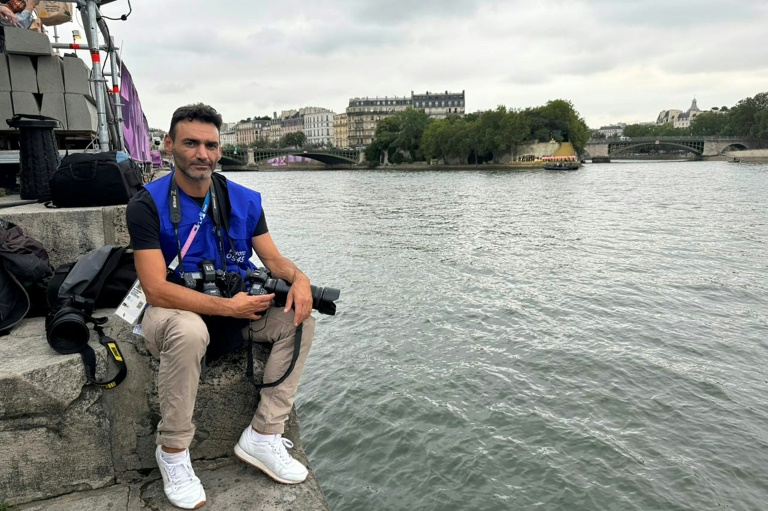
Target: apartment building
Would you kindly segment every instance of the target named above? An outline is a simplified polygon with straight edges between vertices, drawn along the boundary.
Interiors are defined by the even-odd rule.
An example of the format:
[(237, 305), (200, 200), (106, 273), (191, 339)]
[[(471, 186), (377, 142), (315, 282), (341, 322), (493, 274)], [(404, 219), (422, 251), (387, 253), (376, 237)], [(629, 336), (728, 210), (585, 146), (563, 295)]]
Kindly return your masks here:
[(348, 115), (345, 111), (344, 113), (336, 114), (333, 121), (334, 147), (343, 148), (350, 147), (349, 140)]
[(334, 142), (334, 119), (335, 113), (327, 109), (316, 109), (310, 112), (304, 114), (304, 132), (307, 138), (307, 143), (316, 146), (333, 146)]
[(411, 99), (407, 97), (393, 97), (353, 98), (349, 99), (349, 105), (346, 110), (348, 123), (349, 137), (349, 147), (363, 147), (368, 145), (373, 141), (377, 125), (380, 120), (405, 110), (411, 106)]
[(415, 94), (412, 90), (411, 95), (411, 101), (413, 109), (422, 109), (430, 118), (439, 119), (443, 119), (449, 115), (464, 115), (465, 111), (465, 91), (457, 93), (447, 91), (437, 93), (428, 91), (422, 94)]

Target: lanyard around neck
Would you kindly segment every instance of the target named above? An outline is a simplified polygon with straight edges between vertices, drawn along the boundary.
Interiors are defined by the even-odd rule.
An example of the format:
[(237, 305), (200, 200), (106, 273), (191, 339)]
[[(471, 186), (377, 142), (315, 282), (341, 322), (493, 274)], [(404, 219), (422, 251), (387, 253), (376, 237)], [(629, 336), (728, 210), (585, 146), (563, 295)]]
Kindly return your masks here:
[(179, 264), (181, 265), (181, 272), (184, 273), (183, 260), (207, 215), (208, 208), (212, 201), (211, 188), (207, 193), (199, 214), (198, 221), (192, 228), (182, 248), (178, 234), (178, 229), (181, 218), (181, 211), (179, 189), (174, 177), (172, 177), (170, 191), (170, 219), (173, 226), (176, 239), (178, 252), (176, 257), (169, 265), (169, 270), (174, 271)]
[[(211, 178), (211, 182), (199, 215), (198, 221), (191, 231), (182, 249), (178, 233), (178, 228), (181, 221), (181, 208), (178, 183), (176, 181), (174, 175), (171, 178), (170, 196), (169, 200), (170, 204), (170, 219), (173, 226), (177, 244), (178, 255), (169, 265), (169, 270), (173, 272), (178, 265), (182, 274), (184, 274), (183, 258), (189, 249), (207, 214), (209, 204), (211, 209), (213, 221), (218, 240), (222, 268), (226, 270), (226, 257), (224, 253), (223, 239), (221, 231), (221, 220), (219, 203), (214, 184), (213, 178)], [(230, 246), (230, 250), (234, 249)]]

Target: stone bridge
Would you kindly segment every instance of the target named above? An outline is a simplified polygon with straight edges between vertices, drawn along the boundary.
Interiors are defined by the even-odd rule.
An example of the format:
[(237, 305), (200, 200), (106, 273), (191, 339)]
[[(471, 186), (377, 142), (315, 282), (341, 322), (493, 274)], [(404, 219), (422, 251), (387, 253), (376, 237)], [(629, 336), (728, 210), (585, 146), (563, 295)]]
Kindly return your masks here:
[(245, 151), (236, 151), (230, 150), (224, 151), (220, 163), (223, 169), (246, 169), (250, 168), (257, 169), (259, 164), (275, 158), (290, 156), (298, 156), (315, 160), (329, 166), (357, 164), (362, 162), (364, 156), (363, 152), (353, 149), (340, 149), (334, 148), (321, 150), (317, 149), (275, 148), (249, 148)]
[(674, 136), (670, 137), (621, 137), (601, 139), (591, 139), (586, 143), (584, 150), (589, 158), (596, 159), (608, 160), (612, 157), (628, 156), (637, 152), (642, 149), (654, 148), (663, 148), (667, 150), (682, 149), (696, 156), (708, 157), (721, 155), (728, 151), (751, 149), (755, 147), (754, 142), (740, 137), (719, 137)]

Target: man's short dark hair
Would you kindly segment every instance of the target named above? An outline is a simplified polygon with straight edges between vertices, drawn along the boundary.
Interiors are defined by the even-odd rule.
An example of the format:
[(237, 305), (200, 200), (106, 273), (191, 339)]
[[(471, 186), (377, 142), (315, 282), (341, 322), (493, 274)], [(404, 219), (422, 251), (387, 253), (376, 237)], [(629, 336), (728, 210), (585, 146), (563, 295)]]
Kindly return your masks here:
[(201, 103), (197, 103), (180, 107), (175, 111), (172, 117), (169, 131), (168, 133), (171, 139), (175, 139), (175, 130), (177, 123), (183, 120), (192, 121), (196, 120), (206, 123), (214, 124), (216, 128), (220, 131), (222, 124), (222, 116), (211, 106)]

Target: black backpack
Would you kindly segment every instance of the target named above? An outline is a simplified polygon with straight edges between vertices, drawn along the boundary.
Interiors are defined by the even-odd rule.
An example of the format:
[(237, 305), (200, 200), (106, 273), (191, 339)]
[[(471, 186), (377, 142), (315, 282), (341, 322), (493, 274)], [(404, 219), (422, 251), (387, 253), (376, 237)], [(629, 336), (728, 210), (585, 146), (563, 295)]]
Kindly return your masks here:
[(40, 197), (40, 202), (47, 202), (57, 207), (77, 207), (104, 206), (126, 204), (142, 188), (142, 174), (139, 165), (130, 158), (117, 163), (117, 151), (96, 153), (76, 153), (65, 156), (51, 177), (49, 183), (50, 196)]
[(40, 242), (24, 234), (21, 228), (13, 223), (0, 219), (0, 336), (8, 333), (26, 317), (31, 315), (31, 309), (42, 302), (40, 298), (40, 292), (44, 287), (46, 278), (51, 276), (53, 272), (50, 266), (47, 252)]
[[(90, 383), (106, 389), (115, 387), (126, 377), (127, 369), (121, 353), (115, 341), (104, 334), (102, 327), (107, 321), (107, 317), (93, 317), (96, 308), (117, 307), (130, 289), (137, 277), (133, 260), (133, 253), (120, 246), (107, 245), (81, 256), (76, 262), (59, 266), (48, 284), (47, 299), (51, 312), (46, 319), (46, 335), (49, 345), (57, 352), (63, 354), (80, 353), (86, 368), (86, 377)], [(101, 343), (107, 350), (118, 370), (117, 376), (105, 381), (96, 381), (96, 360), (94, 351), (88, 344), (90, 333), (86, 323), (92, 323)]]

